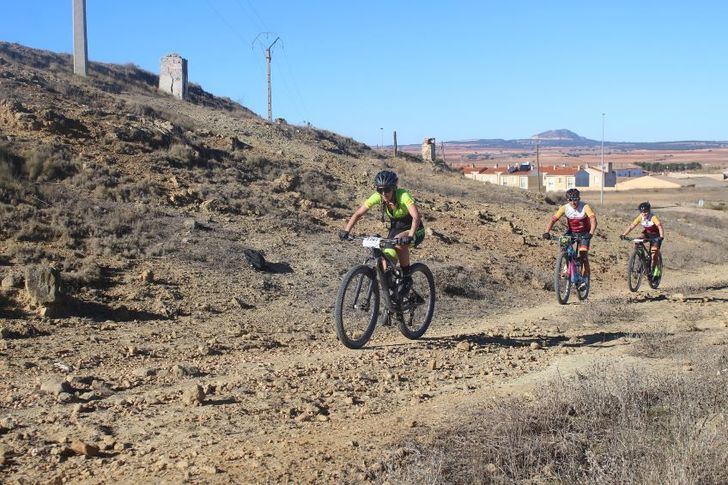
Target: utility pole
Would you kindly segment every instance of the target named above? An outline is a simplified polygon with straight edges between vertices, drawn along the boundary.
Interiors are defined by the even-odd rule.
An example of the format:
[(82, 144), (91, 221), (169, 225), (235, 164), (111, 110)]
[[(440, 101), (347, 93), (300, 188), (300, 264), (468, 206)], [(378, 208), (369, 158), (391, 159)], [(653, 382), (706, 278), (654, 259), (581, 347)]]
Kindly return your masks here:
[(393, 138), (394, 154), (394, 158), (397, 158), (398, 154), (398, 153), (397, 133), (395, 129), (393, 132)]
[(541, 187), (542, 183), (540, 173), (540, 154), (539, 156), (540, 149), (539, 151), (540, 145), (540, 139), (537, 135), (536, 140), (536, 154), (537, 168), (538, 188), (539, 194), (541, 191)]
[(602, 113), (602, 129), (601, 152), (601, 186), (600, 201), (600, 205), (603, 206), (604, 202), (604, 194), (605, 176), (606, 176), (604, 168), (604, 135), (605, 117), (605, 113)]
[[(269, 45), (265, 49), (265, 56), (267, 72), (268, 103), (268, 121), (272, 123), (272, 95), (271, 72), (271, 50), (274, 45), (281, 38), (276, 36), (276, 39)], [(258, 39), (263, 35), (268, 36), (272, 34), (268, 32), (258, 34), (252, 44), (253, 48)]]
[(74, 74), (87, 77), (87, 60), (88, 56), (87, 51), (86, 16), (86, 0), (73, 0), (73, 48)]
[(383, 127), (380, 127), (381, 140), (381, 144), (380, 147), (382, 151), (383, 152), (384, 152), (383, 137)]

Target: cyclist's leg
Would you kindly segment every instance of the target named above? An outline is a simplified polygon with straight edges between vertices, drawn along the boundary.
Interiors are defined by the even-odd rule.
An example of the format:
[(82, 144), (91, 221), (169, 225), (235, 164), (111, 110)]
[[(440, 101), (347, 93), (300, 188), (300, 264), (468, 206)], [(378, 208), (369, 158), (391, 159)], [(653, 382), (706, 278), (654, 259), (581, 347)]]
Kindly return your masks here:
[(588, 253), (590, 244), (590, 240), (589, 239), (585, 240), (579, 240), (578, 245), (578, 251), (579, 255), (582, 265), (582, 276), (587, 278), (590, 274), (590, 270), (588, 257)]
[(653, 269), (656, 268), (661, 245), (661, 241), (657, 240), (653, 241), (651, 239), (650, 243), (651, 261), (651, 266)]
[[(400, 265), (403, 269), (405, 268), (409, 268), (410, 264), (409, 251), (409, 245), (397, 245), (395, 247), (399, 261)], [(396, 238), (400, 238), (408, 235), (410, 231), (406, 230), (401, 232), (396, 233), (391, 237)]]
[[(398, 246), (394, 248), (387, 248), (382, 251), (388, 258), (396, 263), (399, 259), (399, 251)], [(399, 230), (394, 227), (390, 227), (387, 237), (388, 239), (392, 239), (398, 237)]]

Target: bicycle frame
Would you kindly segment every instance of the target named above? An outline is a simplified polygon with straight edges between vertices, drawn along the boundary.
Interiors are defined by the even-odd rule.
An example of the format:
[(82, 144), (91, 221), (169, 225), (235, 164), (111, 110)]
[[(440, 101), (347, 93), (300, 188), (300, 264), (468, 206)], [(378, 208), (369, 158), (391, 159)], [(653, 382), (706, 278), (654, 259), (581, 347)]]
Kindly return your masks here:
[(568, 273), (569, 279), (572, 283), (576, 283), (581, 276), (579, 271), (581, 263), (578, 253), (574, 246), (580, 238), (572, 235), (564, 235), (559, 238), (559, 242), (562, 252), (566, 253), (569, 261), (568, 268)]
[[(395, 290), (390, 284), (387, 271), (395, 272), (398, 268), (397, 262), (385, 254), (382, 249), (394, 248), (397, 242), (397, 239), (389, 239), (373, 237), (371, 239), (373, 244), (374, 239), (378, 240), (379, 247), (369, 246), (364, 246), (370, 248), (372, 254), (365, 260), (365, 264), (375, 268), (379, 283), (383, 291), (381, 292), (386, 308), (391, 311), (397, 311), (401, 310), (399, 302), (392, 299), (390, 294), (390, 290)], [(371, 298), (371, 294), (372, 289), (370, 287), (367, 299)], [(360, 286), (357, 286), (357, 293), (361, 290)], [(368, 238), (360, 238), (365, 241)], [(357, 284), (361, 285), (361, 281)], [(398, 295), (395, 294), (398, 300)]]
[(652, 238), (641, 237), (637, 238), (633, 238), (632, 241), (639, 256), (643, 263), (643, 270), (647, 275), (650, 280), (652, 277), (651, 271), (652, 265), (652, 258), (651, 251), (646, 247), (646, 243), (655, 244), (653, 243), (659, 239), (657, 238)]

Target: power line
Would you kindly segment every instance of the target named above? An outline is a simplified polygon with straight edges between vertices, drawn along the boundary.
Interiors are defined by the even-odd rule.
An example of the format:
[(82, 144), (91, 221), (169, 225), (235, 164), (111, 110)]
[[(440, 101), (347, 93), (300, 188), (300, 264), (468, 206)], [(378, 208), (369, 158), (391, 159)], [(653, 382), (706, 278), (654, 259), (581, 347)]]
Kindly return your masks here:
[[(245, 0), (248, 5), (249, 9), (257, 20), (259, 24), (260, 29), (258, 30), (268, 31), (270, 30), (255, 9), (249, 0)], [(234, 0), (242, 10), (246, 10), (240, 1), (241, 0)]]
[[(284, 62), (292, 83), (295, 90), (295, 96), (292, 96), (298, 105), (299, 109), (299, 114), (303, 114), (306, 119), (310, 119), (307, 107), (304, 100), (295, 78), (289, 61), (286, 52), (285, 46), (282, 42), (282, 50), (283, 54)], [(284, 77), (284, 84), (285, 82), (285, 75)], [(290, 88), (289, 91), (290, 94)]]
[(210, 1), (211, 0), (206, 0), (206, 2), (211, 9), (230, 30), (234, 34), (244, 43), (242, 44), (247, 44), (247, 42), (234, 26), (228, 22), (228, 21), (214, 6)]

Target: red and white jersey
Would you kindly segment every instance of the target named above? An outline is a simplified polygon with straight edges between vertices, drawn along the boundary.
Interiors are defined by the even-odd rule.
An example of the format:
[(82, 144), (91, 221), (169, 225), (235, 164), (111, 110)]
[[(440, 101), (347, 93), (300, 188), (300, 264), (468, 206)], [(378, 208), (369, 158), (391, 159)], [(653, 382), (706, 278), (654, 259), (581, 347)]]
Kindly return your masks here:
[(569, 230), (574, 233), (590, 232), (591, 226), (589, 218), (596, 215), (588, 204), (580, 201), (575, 209), (570, 202), (560, 207), (553, 217), (554, 221), (558, 220), (562, 215), (566, 215)]
[(637, 216), (633, 222), (634, 225), (641, 224), (643, 231), (649, 235), (659, 235), (659, 227), (661, 223), (657, 216), (651, 212), (645, 216), (641, 214)]

